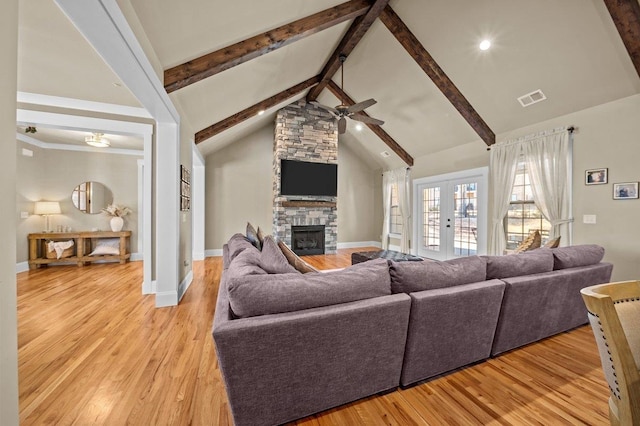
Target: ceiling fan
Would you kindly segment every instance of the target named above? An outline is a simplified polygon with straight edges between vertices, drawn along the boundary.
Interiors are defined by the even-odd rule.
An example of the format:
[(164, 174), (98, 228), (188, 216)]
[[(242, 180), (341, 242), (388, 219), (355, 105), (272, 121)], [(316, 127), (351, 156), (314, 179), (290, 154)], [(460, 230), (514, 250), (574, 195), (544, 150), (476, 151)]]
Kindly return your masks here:
[[(346, 118), (366, 123), (381, 125), (384, 124), (384, 121), (358, 113), (371, 106), (377, 103), (374, 99), (369, 99), (350, 106), (346, 105), (344, 100), (341, 100), (341, 104), (335, 107), (326, 106), (315, 101), (311, 102), (313, 104), (333, 114), (338, 120), (338, 133), (341, 134), (345, 133), (346, 129)], [(346, 59), (346, 55), (340, 55), (339, 59), (341, 63), (341, 87), (344, 93), (344, 63)]]

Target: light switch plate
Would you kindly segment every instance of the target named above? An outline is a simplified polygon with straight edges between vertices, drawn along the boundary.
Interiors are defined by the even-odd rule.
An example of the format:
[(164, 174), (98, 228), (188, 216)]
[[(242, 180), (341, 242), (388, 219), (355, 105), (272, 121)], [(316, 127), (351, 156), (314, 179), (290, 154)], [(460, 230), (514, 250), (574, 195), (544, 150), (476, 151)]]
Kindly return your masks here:
[(21, 219), (25, 219), (29, 218), (29, 212), (23, 211), (21, 211), (20, 216)]
[(586, 224), (596, 224), (596, 215), (583, 215), (583, 223)]

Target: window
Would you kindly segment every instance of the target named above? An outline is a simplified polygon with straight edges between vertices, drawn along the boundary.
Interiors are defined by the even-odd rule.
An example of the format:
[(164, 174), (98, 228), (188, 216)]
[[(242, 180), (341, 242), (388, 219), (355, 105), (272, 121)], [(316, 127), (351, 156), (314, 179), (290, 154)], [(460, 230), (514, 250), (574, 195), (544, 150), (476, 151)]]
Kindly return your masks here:
[(551, 225), (542, 214), (535, 204), (531, 188), (530, 181), (525, 162), (520, 160), (517, 167), (511, 198), (509, 209), (505, 218), (505, 232), (507, 239), (506, 250), (514, 250), (528, 235), (531, 231), (538, 230), (542, 236), (543, 245), (548, 238)]
[(390, 220), (390, 234), (401, 234), (403, 228), (402, 217), (400, 213), (398, 199), (398, 187), (397, 183), (391, 184), (391, 197)]

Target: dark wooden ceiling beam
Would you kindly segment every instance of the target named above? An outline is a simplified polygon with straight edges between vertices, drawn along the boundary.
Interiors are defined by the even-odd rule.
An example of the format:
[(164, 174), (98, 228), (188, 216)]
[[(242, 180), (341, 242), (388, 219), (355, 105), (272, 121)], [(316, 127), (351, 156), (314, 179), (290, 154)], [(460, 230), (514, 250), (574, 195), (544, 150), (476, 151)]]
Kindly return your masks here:
[(640, 3), (636, 0), (604, 0), (604, 1), (623, 42), (630, 56), (634, 66), (640, 77)]
[(169, 93), (197, 82), (223, 71), (285, 46), (335, 25), (355, 18), (366, 13), (371, 8), (368, 0), (352, 0), (347, 2), (295, 21), (208, 54), (171, 68), (164, 71), (164, 88)]
[[(414, 162), (413, 157), (409, 154), (388, 134), (379, 125), (367, 123), (362, 123), (369, 127), (391, 150), (395, 153), (409, 166), (413, 166)], [(355, 101), (347, 94), (334, 82), (330, 80), (327, 87), (336, 97), (349, 106), (355, 104)], [(358, 114), (370, 117), (366, 112), (362, 111), (358, 113)]]
[(430, 78), (438, 88), (482, 139), (489, 146), (495, 143), (495, 134), (475, 110), (464, 96), (431, 56), (421, 43), (388, 4), (380, 16), (380, 19), (396, 38), (409, 54)]
[(226, 118), (202, 130), (198, 131), (195, 135), (195, 143), (197, 144), (214, 136), (248, 119), (257, 115), (261, 110), (265, 110), (281, 103), (317, 84), (320, 80), (320, 76), (318, 75), (296, 85), (264, 100), (244, 110)]
[(359, 42), (387, 5), (390, 0), (376, 0), (371, 6), (367, 13), (355, 19), (332, 54), (322, 70), (320, 83), (311, 89), (307, 95), (307, 102), (315, 101), (321, 92), (327, 85), (329, 81), (341, 66), (340, 55), (348, 56)]

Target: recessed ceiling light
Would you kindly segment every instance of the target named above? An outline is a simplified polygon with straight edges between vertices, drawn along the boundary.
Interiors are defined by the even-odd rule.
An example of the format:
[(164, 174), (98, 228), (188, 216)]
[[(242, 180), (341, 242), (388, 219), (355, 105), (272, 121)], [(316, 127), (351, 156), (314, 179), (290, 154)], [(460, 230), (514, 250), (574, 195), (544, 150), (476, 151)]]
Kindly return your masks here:
[(488, 50), (491, 46), (491, 41), (486, 39), (479, 44), (480, 51), (481, 50), (485, 51)]
[(265, 110), (260, 110), (258, 113), (259, 116), (264, 114), (265, 112)]
[(384, 151), (380, 153), (381, 156), (385, 158), (389, 157), (390, 155), (391, 154), (387, 151)]
[(363, 125), (358, 123), (359, 124), (356, 124), (355, 128), (357, 131), (361, 131), (363, 129)]

